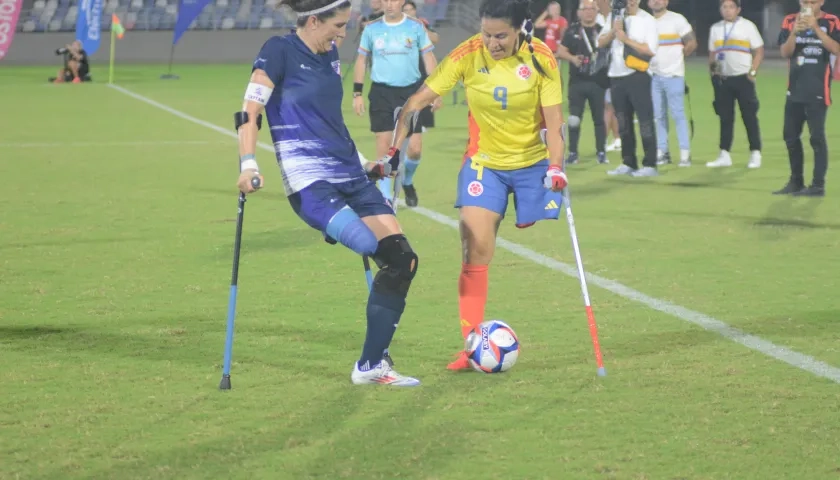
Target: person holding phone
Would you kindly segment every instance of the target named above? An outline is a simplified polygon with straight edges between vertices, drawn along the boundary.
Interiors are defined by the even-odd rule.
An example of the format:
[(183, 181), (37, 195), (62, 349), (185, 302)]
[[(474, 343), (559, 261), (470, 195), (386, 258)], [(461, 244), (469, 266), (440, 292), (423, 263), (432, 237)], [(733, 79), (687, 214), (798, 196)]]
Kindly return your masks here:
[[(825, 132), (826, 115), (831, 102), (831, 56), (840, 54), (840, 19), (836, 16), (822, 12), (823, 0), (800, 0), (801, 13), (786, 16), (783, 21), (778, 41), (782, 56), (789, 59), (789, 79), (785, 109), (783, 134), (789, 156), (791, 175), (786, 185), (773, 193), (778, 195), (789, 194), (800, 196), (825, 196), (825, 179), (828, 163), (828, 150)], [(808, 124), (811, 145), (814, 152), (813, 184), (806, 187), (804, 180), (804, 154), (801, 136), (805, 122)]]

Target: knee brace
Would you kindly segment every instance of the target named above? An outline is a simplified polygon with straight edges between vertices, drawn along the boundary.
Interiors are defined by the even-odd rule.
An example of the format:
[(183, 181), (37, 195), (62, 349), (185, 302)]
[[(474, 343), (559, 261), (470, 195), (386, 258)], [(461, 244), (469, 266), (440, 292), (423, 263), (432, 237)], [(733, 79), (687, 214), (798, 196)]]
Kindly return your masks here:
[(568, 119), (568, 124), (569, 128), (579, 128), (581, 123), (581, 119), (579, 116), (571, 115)]
[(373, 290), (379, 293), (403, 298), (407, 296), (410, 285), (416, 273), (419, 259), (403, 234), (395, 234), (384, 238), (379, 241), (377, 250), (373, 257), (374, 261), (380, 269), (374, 278)]

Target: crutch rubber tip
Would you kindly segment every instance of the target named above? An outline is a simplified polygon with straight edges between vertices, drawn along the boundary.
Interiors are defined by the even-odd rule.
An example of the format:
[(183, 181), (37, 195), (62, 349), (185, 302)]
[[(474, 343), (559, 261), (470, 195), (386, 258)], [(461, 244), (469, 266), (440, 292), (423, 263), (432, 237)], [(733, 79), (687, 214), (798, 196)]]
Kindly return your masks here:
[(605, 377), (606, 375), (606, 371), (604, 367), (600, 367), (597, 371), (597, 375), (600, 377)]
[(220, 383), (219, 388), (221, 390), (230, 390), (231, 388), (231, 383), (230, 376), (228, 375), (223, 375)]

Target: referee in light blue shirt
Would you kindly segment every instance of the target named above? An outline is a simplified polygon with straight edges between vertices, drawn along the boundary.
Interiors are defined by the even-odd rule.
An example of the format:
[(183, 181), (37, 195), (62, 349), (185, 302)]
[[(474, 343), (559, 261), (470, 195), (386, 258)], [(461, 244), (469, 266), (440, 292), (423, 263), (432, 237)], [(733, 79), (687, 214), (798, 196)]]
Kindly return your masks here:
[[(356, 114), (361, 116), (366, 111), (362, 96), (368, 55), (371, 59), (371, 77), (372, 85), (368, 95), (370, 126), (376, 137), (376, 147), (377, 159), (387, 155), (389, 150), (395, 123), (394, 110), (403, 106), (411, 95), (423, 84), (419, 64), (421, 55), (427, 72), (433, 72), (438, 64), (432, 52), (434, 47), (422, 22), (403, 13), (404, 0), (382, 0), (384, 16), (366, 25), (359, 46), (354, 72), (354, 83), (353, 104)], [(402, 182), (407, 207), (418, 205), (418, 198), (413, 182), (414, 175), (419, 165), (421, 154), (421, 149), (403, 148), (405, 171)], [(386, 198), (394, 199), (394, 192), (391, 179), (380, 180), (380, 188)], [(418, 122), (412, 130), (411, 135), (422, 135), (422, 125)], [(435, 109), (440, 106), (440, 98), (433, 107)]]

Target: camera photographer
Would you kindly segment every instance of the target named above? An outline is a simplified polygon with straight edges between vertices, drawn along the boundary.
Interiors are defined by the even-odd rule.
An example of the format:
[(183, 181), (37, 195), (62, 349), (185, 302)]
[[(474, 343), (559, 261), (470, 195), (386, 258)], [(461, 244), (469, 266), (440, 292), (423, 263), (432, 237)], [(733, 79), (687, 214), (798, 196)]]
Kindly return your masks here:
[[(598, 48), (610, 47), (611, 59), (608, 74), (610, 81), (611, 99), (618, 119), (623, 163), (618, 168), (608, 171), (608, 175), (631, 175), (637, 177), (649, 177), (658, 175), (656, 153), (657, 145), (655, 132), (651, 74), (649, 70), (651, 61), (658, 49), (659, 41), (656, 21), (652, 15), (639, 8), (639, 0), (612, 0), (612, 10), (598, 40)], [(638, 118), (644, 156), (641, 170), (638, 167), (634, 126), (634, 113)]]
[(580, 0), (578, 11), (578, 20), (568, 28), (556, 50), (556, 56), (569, 64), (569, 89), (568, 93), (569, 103), (569, 156), (566, 163), (573, 164), (579, 162), (578, 147), (580, 136), (581, 121), (587, 101), (592, 115), (595, 134), (596, 150), (598, 163), (604, 164), (608, 163), (604, 149), (606, 141), (606, 128), (604, 119), (605, 93), (609, 85), (607, 70), (609, 59), (609, 48), (598, 48), (597, 43), (598, 36), (603, 27), (596, 23), (597, 7), (593, 0)]
[[(825, 131), (826, 115), (831, 102), (831, 56), (840, 53), (840, 18), (822, 11), (823, 0), (800, 0), (801, 10), (799, 14), (792, 14), (785, 17), (778, 41), (782, 57), (789, 59), (789, 80), (785, 107), (783, 135), (788, 152), (791, 174), (788, 183), (773, 194), (792, 194), (798, 196), (825, 196), (825, 178), (828, 165), (828, 149)], [(814, 152), (813, 181), (807, 188), (804, 181), (804, 153), (801, 137), (806, 121), (810, 132), (810, 143)]]
[(755, 169), (761, 166), (762, 158), (761, 151), (762, 145), (760, 128), (758, 116), (759, 106), (755, 83), (758, 69), (764, 58), (764, 42), (758, 29), (754, 23), (740, 15), (741, 9), (741, 0), (719, 0), (720, 13), (723, 19), (711, 26), (708, 41), (710, 70), (714, 92), (713, 108), (720, 120), (720, 136), (719, 143), (720, 153), (717, 159), (706, 163), (709, 168), (729, 167), (733, 164), (730, 152), (732, 147), (735, 116), (735, 104), (737, 100), (746, 130), (751, 154), (746, 168)]
[(82, 43), (78, 40), (74, 42), (56, 50), (55, 55), (64, 55), (64, 67), (60, 69), (54, 83), (62, 83), (66, 82), (79, 83), (86, 80), (90, 70), (87, 53), (82, 47)]

